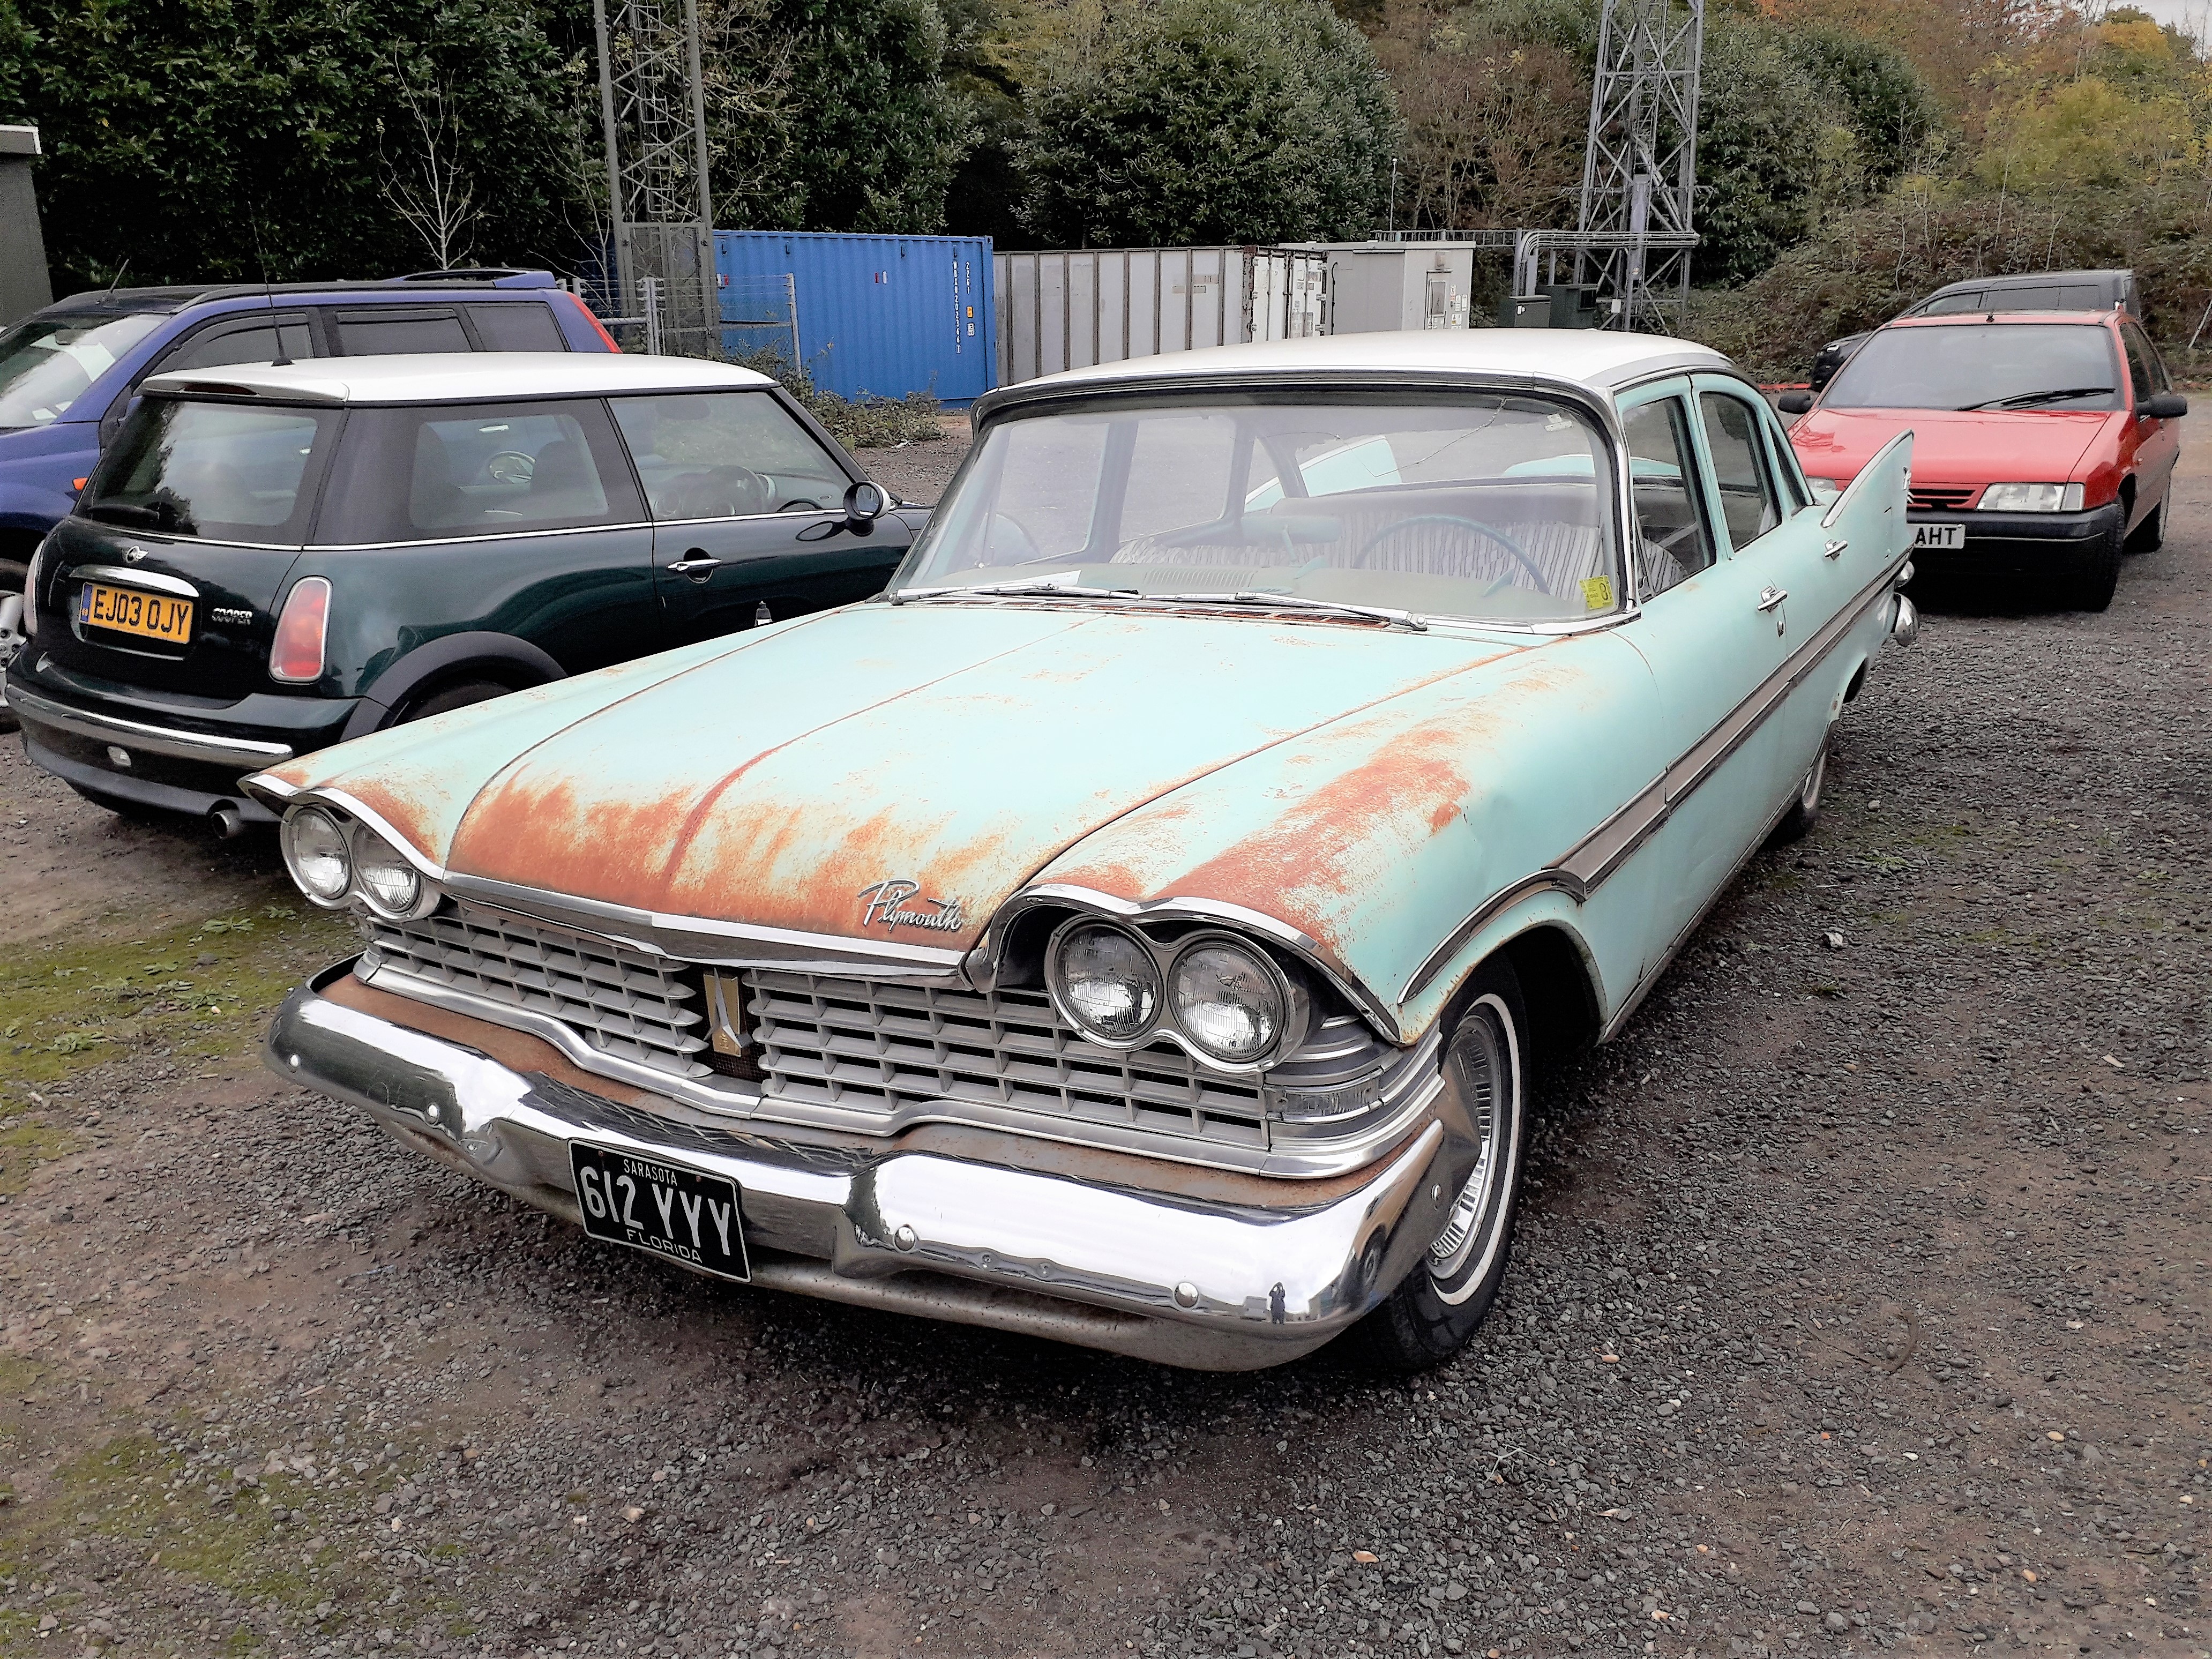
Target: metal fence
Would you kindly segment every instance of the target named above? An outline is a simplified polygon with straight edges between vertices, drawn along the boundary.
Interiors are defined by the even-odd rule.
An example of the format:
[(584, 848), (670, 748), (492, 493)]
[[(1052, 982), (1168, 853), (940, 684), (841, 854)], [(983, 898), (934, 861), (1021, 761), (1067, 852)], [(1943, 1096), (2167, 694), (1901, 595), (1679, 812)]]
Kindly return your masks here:
[(720, 276), (720, 312), (725, 356), (737, 361), (774, 359), (784, 368), (797, 368), (801, 363), (795, 276), (789, 272), (775, 276)]

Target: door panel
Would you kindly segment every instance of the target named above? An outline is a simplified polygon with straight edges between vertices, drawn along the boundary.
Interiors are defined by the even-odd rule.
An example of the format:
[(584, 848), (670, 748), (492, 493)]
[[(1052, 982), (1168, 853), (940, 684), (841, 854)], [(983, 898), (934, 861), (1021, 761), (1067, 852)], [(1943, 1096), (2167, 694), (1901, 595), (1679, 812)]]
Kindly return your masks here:
[(654, 565), (667, 644), (690, 642), (867, 598), (880, 590), (910, 542), (904, 521), (888, 514), (865, 529), (848, 526), (841, 504), (854, 473), (813, 438), (773, 392), (763, 390), (617, 398), (609, 403), (636, 468), (654, 520)]
[[(1633, 460), (1633, 487), (1647, 577), (1643, 612), (1626, 632), (1652, 668), (1667, 749), (1654, 767), (1676, 769), (1668, 788), (1670, 814), (1652, 840), (1654, 888), (1644, 967), (1653, 972), (1733, 872), (1765, 830), (1781, 796), (1783, 764), (1772, 725), (1744, 726), (1743, 721), (1787, 659), (1793, 641), (1787, 599), (1775, 605), (1767, 592), (1782, 574), (1776, 531), (1759, 537), (1738, 554), (1724, 535), (1725, 514), (1686, 380), (1642, 389), (1622, 401)], [(1712, 562), (1694, 568), (1707, 547)]]

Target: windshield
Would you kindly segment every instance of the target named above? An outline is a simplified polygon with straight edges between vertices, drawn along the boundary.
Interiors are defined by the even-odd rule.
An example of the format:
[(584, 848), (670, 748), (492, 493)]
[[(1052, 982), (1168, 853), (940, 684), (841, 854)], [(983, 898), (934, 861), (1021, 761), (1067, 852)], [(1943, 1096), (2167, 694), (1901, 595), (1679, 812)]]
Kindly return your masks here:
[(139, 407), (94, 471), (79, 511), (95, 520), (173, 534), (264, 544), (299, 544), (310, 501), (309, 468), (330, 449), (338, 423), (336, 411), (245, 406), (153, 398)]
[(161, 323), (166, 313), (81, 313), (38, 315), (0, 333), (0, 428), (28, 427), (59, 421), (96, 379)]
[(1996, 324), (1884, 329), (1873, 335), (1838, 374), (1820, 401), (1831, 409), (2055, 409), (2106, 410), (2119, 408), (2120, 374), (2110, 330), (2098, 324)]
[(1009, 583), (1154, 594), (1243, 593), (1520, 623), (1579, 619), (1615, 609), (1622, 593), (1611, 511), (1612, 471), (1603, 435), (1586, 415), (1562, 402), (1521, 394), (1480, 394), (1389, 401), (1371, 392), (1342, 399), (1303, 392), (1284, 399), (1230, 398), (1114, 401), (1008, 418), (994, 424), (892, 585), (893, 592)]

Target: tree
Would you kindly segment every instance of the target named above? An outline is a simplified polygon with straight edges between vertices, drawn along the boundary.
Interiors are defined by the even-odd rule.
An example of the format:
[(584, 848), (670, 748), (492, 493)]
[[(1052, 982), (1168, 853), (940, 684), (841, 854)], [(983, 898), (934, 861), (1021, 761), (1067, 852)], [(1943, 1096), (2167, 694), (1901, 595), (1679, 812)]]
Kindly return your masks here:
[(1025, 185), (1022, 218), (1046, 246), (1206, 244), (1365, 237), (1376, 226), (1401, 131), (1395, 101), (1366, 39), (1320, 0), (1140, 0), (1115, 6), (1056, 52), (1043, 80), (1025, 92), (1030, 129), (1017, 151)]
[(16, 91), (0, 118), (31, 118), (42, 127), (40, 191), (49, 206), (46, 231), (58, 289), (105, 284), (128, 258), (133, 282), (380, 276), (421, 265), (424, 248), (399, 204), (414, 183), (421, 88), (437, 87), (468, 121), (448, 121), (439, 141), (441, 167), (478, 183), (474, 247), (489, 258), (520, 262), (566, 261), (585, 213), (571, 70), (550, 42), (527, 0), (13, 0), (29, 44), (6, 71)]

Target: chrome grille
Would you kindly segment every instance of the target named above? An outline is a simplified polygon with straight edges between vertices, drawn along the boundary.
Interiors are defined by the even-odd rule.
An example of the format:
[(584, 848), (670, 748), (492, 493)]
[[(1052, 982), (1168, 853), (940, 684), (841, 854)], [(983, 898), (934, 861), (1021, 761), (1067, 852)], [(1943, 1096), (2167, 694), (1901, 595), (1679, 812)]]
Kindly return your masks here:
[(1164, 1044), (1130, 1052), (1092, 1044), (1060, 1018), (1043, 992), (1007, 989), (988, 995), (969, 990), (754, 969), (744, 975), (745, 1012), (764, 1075), (763, 1095), (771, 1101), (892, 1118), (913, 1106), (946, 1102), (1199, 1139), (1215, 1145), (1263, 1149), (1268, 1142), (1260, 1084), (1206, 1076), (1182, 1051)]
[(678, 1077), (703, 1077), (709, 1069), (693, 1056), (707, 1048), (700, 988), (681, 965), (584, 936), (538, 928), (494, 912), (464, 906), (423, 919), (400, 922), (372, 918), (369, 929), (375, 960), (364, 960), (364, 977), (383, 965), (433, 985), (559, 1020), (602, 1052)]

